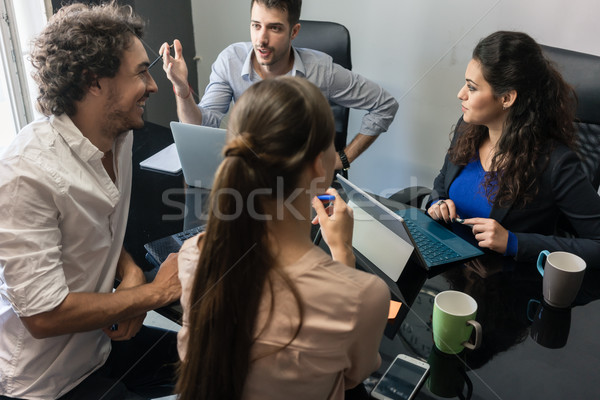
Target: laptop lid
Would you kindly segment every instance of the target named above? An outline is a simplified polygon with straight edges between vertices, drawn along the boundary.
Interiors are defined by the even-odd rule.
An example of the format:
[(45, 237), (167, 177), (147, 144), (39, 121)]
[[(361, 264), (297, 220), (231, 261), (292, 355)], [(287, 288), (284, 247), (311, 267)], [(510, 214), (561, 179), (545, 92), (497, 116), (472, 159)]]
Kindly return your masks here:
[(171, 122), (170, 124), (177, 151), (181, 164), (185, 181), (188, 185), (207, 189), (211, 189), (214, 179), (214, 175), (223, 159), (222, 152), (226, 139), (226, 130), (222, 129), (198, 125), (187, 124), (178, 122)]
[(398, 280), (413, 252), (414, 248), (401, 217), (383, 205), (361, 189), (338, 174), (337, 178), (348, 198), (348, 204), (354, 212), (353, 247), (395, 283)]

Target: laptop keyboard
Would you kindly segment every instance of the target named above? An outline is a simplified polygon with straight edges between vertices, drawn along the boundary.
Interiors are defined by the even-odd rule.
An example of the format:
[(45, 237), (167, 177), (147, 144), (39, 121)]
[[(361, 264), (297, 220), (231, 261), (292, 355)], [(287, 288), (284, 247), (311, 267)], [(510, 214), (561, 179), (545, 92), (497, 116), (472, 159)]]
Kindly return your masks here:
[(183, 242), (188, 239), (204, 231), (206, 227), (207, 226), (203, 225), (194, 228), (188, 229), (178, 233), (172, 235), (172, 237), (180, 244), (178, 245), (183, 245)]
[(405, 218), (405, 222), (422, 256), (428, 264), (432, 265), (447, 261), (456, 258), (461, 256), (443, 243), (432, 239), (429, 237), (423, 234), (415, 223)]
[(170, 253), (175, 253), (179, 251), (184, 241), (191, 237), (192, 237), (205, 230), (206, 225), (202, 225), (197, 227), (185, 230), (181, 232), (164, 237), (145, 244), (144, 247), (147, 250), (146, 259), (156, 267), (159, 267), (166, 259)]

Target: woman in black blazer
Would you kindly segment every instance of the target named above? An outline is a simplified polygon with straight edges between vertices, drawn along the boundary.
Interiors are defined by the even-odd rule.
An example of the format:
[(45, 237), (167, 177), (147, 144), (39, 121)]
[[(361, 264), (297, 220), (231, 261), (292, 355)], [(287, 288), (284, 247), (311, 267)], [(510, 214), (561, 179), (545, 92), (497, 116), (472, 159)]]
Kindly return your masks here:
[[(600, 264), (600, 198), (582, 170), (576, 151), (577, 137), (573, 123), (577, 97), (573, 90), (544, 56), (539, 45), (525, 33), (499, 31), (481, 40), (474, 50), (465, 75), (465, 84), (457, 94), (462, 103), (463, 116), (459, 121), (442, 169), (435, 181), (431, 205), (427, 211), (433, 218), (453, 224), (454, 230), (469, 229), (480, 247), (513, 257), (518, 261), (534, 261), (542, 250), (571, 252), (580, 256), (591, 266)], [(555, 234), (557, 221), (561, 215), (565, 216), (572, 227), (576, 237), (560, 237)], [(457, 220), (465, 220), (460, 227)]]

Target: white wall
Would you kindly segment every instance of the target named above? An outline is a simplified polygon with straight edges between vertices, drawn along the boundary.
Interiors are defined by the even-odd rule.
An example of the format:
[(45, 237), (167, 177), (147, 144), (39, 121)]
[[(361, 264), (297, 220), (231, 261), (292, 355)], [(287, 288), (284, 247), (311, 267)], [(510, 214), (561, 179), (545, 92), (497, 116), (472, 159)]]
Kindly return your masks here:
[[(449, 134), (461, 111), (456, 95), (464, 80), (464, 72), (473, 48), (479, 39), (497, 30), (520, 30), (528, 33), (540, 43), (600, 55), (600, 25), (597, 20), (600, 10), (600, 2), (587, 0), (436, 0), (304, 0), (301, 19), (330, 20), (344, 24), (351, 33), (353, 70), (382, 85), (398, 100), (400, 107), (392, 126), (351, 166), (350, 177), (361, 186), (373, 192), (386, 195), (406, 186), (417, 184), (430, 186), (440, 167), (449, 142)], [(208, 80), (211, 65), (220, 51), (234, 41), (249, 41), (249, 0), (195, 0), (192, 5), (197, 55), (202, 58), (198, 65), (200, 88), (204, 88)], [(358, 131), (363, 112), (351, 111), (349, 139)]]

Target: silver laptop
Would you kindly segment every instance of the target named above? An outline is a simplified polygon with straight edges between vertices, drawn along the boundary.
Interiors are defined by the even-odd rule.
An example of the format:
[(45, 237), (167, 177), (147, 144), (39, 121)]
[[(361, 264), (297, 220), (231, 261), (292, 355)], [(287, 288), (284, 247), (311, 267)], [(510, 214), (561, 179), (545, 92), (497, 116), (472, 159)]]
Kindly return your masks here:
[(223, 159), (222, 152), (226, 139), (226, 130), (224, 129), (188, 124), (177, 122), (171, 122), (170, 125), (186, 183), (191, 186), (208, 189), (212, 188), (215, 173)]

